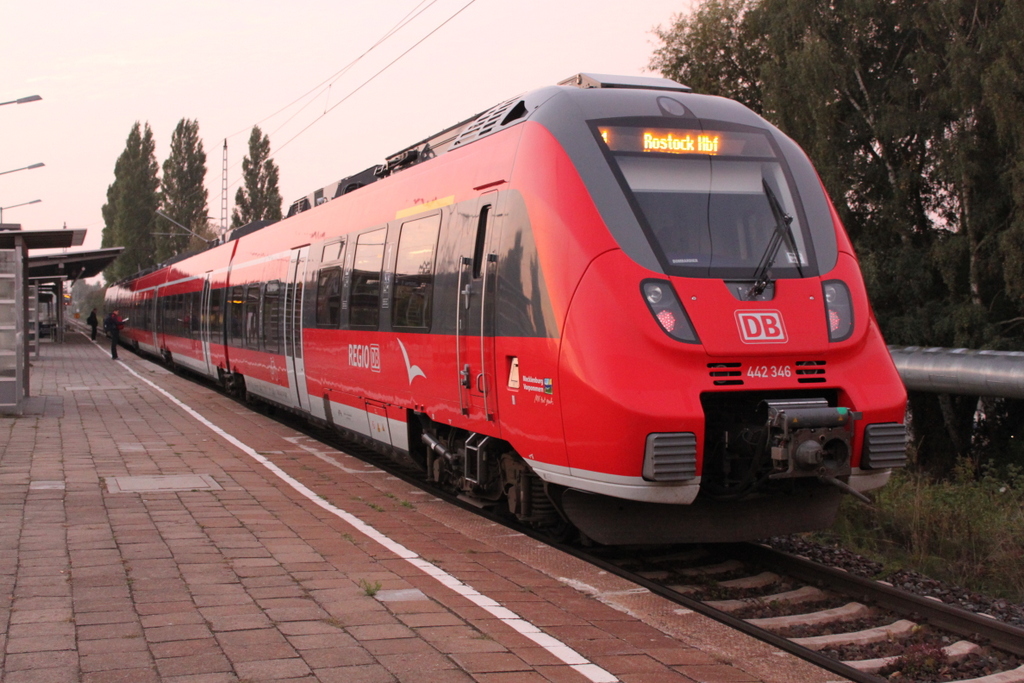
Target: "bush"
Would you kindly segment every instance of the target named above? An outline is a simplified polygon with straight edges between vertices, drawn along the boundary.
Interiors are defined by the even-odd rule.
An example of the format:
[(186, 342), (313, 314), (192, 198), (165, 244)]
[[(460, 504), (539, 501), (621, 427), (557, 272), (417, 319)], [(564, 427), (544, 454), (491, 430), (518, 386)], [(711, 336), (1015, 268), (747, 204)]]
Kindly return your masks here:
[(850, 501), (845, 502), (834, 530), (844, 546), (880, 561), (891, 571), (905, 568), (973, 590), (1018, 601), (1024, 600), (1024, 532), (1024, 473), (1017, 467), (1009, 466), (1000, 472), (984, 467), (981, 476), (974, 476), (974, 463), (961, 461), (950, 480), (935, 482), (920, 473), (897, 471), (888, 486), (876, 492), (874, 508)]

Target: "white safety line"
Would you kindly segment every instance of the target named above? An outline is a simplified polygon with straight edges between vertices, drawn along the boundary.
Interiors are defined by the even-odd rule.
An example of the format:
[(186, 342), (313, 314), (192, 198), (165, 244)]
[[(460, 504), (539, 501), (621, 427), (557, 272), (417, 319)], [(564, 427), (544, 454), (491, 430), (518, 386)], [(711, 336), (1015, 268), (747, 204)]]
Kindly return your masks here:
[(573, 649), (485, 595), (481, 593), (377, 530), (354, 515), (324, 500), (303, 484), (286, 473), (272, 462), (247, 445), (211, 422), (195, 410), (158, 385), (142, 376), (126, 364), (121, 363), (121, 367), (163, 395), (216, 434), (260, 463), (299, 493), (318, 506), (340, 518), (368, 537), (436, 580), (469, 600), (546, 650), (594, 683), (619, 683), (619, 678), (588, 660)]

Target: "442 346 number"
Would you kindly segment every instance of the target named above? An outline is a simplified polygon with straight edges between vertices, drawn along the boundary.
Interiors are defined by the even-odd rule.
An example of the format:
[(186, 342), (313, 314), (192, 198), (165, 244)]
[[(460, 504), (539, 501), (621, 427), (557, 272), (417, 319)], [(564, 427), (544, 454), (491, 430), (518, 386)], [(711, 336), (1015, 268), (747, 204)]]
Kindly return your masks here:
[(788, 378), (793, 376), (793, 371), (791, 365), (763, 365), (759, 366), (749, 366), (745, 375), (752, 378)]

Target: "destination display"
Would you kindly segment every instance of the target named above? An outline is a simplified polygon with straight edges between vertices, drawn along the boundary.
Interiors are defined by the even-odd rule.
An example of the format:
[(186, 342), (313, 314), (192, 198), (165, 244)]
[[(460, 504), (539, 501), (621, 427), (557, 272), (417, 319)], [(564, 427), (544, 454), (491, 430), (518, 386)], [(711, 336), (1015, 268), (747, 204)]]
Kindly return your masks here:
[(641, 127), (603, 126), (597, 128), (602, 140), (612, 152), (631, 152), (715, 156), (722, 155), (748, 157), (775, 157), (764, 136), (758, 134), (686, 129), (661, 129)]

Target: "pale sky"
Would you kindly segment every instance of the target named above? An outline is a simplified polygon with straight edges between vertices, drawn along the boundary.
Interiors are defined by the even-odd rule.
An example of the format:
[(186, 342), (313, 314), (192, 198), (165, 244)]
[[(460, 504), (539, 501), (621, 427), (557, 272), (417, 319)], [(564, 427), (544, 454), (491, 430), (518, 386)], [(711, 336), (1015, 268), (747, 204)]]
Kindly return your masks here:
[[(388, 155), (521, 92), (551, 84), (579, 72), (644, 75), (657, 41), (653, 29), (690, 8), (691, 0), (399, 0), (297, 0), (293, 2), (198, 0), (147, 3), (136, 0), (7, 0), (0, 9), (0, 102), (40, 94), (42, 101), (0, 107), (0, 173), (43, 161), (45, 167), (0, 175), (0, 205), (5, 223), (21, 223), (24, 229), (87, 228), (86, 248), (99, 248), (103, 226), (101, 211), (117, 160), (135, 121), (148, 122), (153, 130), (158, 164), (166, 159), (174, 127), (181, 118), (197, 119), (207, 158), (210, 215), (220, 221), (223, 143), (228, 143), (229, 213), (241, 178), (241, 162), (253, 124), (269, 134), (286, 212), (292, 201), (341, 178), (383, 161)], [(339, 75), (405, 18), (425, 8), (422, 14)], [(355, 93), (367, 80), (436, 28), (432, 35)], [(41, 203), (13, 207), (39, 198)]]

